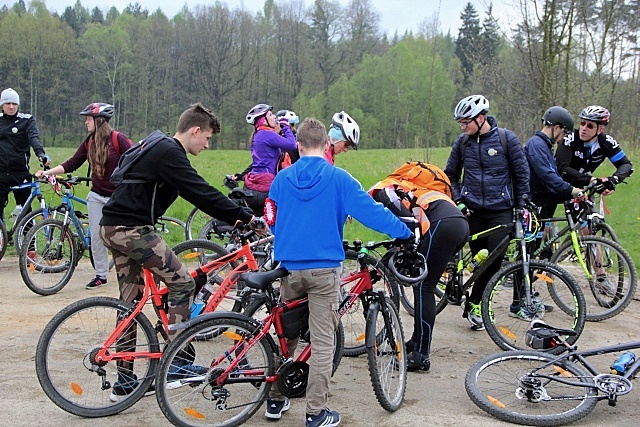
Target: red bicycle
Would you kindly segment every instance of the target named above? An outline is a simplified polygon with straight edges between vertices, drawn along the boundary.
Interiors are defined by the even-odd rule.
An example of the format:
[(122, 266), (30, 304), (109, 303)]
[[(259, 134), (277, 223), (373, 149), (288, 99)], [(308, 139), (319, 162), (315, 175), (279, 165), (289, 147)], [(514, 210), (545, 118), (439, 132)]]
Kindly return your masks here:
[[(153, 383), (157, 367), (168, 332), (167, 301), (168, 289), (157, 282), (152, 273), (144, 270), (144, 293), (138, 301), (128, 304), (118, 299), (104, 296), (87, 298), (73, 303), (55, 315), (42, 332), (36, 349), (36, 370), (39, 381), (45, 393), (57, 406), (70, 413), (85, 417), (99, 417), (113, 415), (127, 409), (143, 397)], [(210, 312), (217, 309), (239, 311), (241, 307), (240, 295), (242, 284), (238, 279), (241, 273), (259, 269), (252, 251), (254, 246), (273, 240), (273, 236), (250, 242), (255, 233), (236, 230), (235, 233), (241, 244), (238, 249), (230, 253), (214, 243), (204, 240), (194, 240), (181, 243), (174, 248), (175, 253), (188, 268), (196, 282), (197, 298), (206, 303), (201, 312)], [(146, 314), (148, 305), (152, 306), (158, 318), (155, 327)], [(206, 334), (197, 339), (207, 339)]]

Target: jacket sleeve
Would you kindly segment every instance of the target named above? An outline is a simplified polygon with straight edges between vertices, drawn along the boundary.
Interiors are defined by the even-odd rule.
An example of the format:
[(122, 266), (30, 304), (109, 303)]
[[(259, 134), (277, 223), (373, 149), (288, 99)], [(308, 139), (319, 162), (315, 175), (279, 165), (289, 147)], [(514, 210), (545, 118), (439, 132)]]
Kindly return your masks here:
[(514, 193), (514, 202), (518, 207), (524, 204), (523, 197), (529, 194), (529, 181), (530, 177), (529, 172), (529, 166), (522, 145), (517, 137), (512, 131), (506, 130), (508, 155)]
[(289, 126), (285, 126), (281, 129), (284, 136), (279, 135), (274, 132), (270, 132), (270, 137), (266, 143), (271, 146), (279, 148), (282, 150), (290, 150), (297, 149), (297, 145), (296, 138), (291, 130)]
[(463, 134), (456, 139), (453, 145), (444, 171), (450, 180), (452, 193), (452, 199), (457, 203), (461, 198), (461, 184), (460, 180), (462, 173), (463, 166), (460, 154), (461, 149), (460, 146)]
[(576, 187), (582, 188), (588, 185), (592, 176), (590, 175), (579, 171), (571, 166), (574, 148), (573, 150), (574, 133), (566, 137), (559, 145), (555, 155), (558, 172), (563, 180)]
[(612, 163), (616, 168), (616, 173), (615, 171), (612, 176), (616, 176), (621, 183), (623, 181), (633, 173), (633, 169), (632, 164), (616, 140), (609, 135), (605, 135), (606, 146), (608, 149), (607, 156)]
[(86, 162), (88, 158), (87, 144), (84, 144), (86, 140), (81, 143), (72, 157), (60, 165), (64, 168), (65, 173), (70, 173), (76, 170)]
[(39, 136), (39, 130), (35, 118), (31, 117), (27, 125), (27, 129), (26, 129), (29, 141), (29, 143), (37, 157), (39, 158), (45, 155), (45, 151), (40, 141)]
[(551, 192), (566, 198), (570, 197), (573, 187), (568, 183), (562, 180), (558, 174), (555, 167), (554, 160), (544, 141), (533, 137), (527, 144), (525, 151), (527, 160), (540, 182)]
[(193, 168), (181, 147), (175, 146), (166, 151), (162, 173), (163, 180), (178, 191), (181, 197), (209, 215), (233, 225), (238, 219), (247, 225), (253, 216), (211, 185)]

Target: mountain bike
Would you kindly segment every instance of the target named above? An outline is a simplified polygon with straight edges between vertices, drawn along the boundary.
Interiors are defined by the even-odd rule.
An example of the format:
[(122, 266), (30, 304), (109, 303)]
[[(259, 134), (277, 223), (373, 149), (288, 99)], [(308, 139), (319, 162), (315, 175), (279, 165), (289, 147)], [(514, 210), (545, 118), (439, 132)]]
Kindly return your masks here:
[[(583, 294), (574, 278), (565, 270), (557, 265), (543, 260), (534, 260), (529, 257), (527, 248), (528, 240), (525, 234), (525, 225), (539, 226), (540, 222), (536, 217), (537, 207), (528, 202), (526, 209), (514, 209), (514, 221), (469, 236), (469, 241), (484, 237), (507, 230), (510, 232), (469, 277), (465, 278), (466, 267), (472, 259), (472, 253), (468, 248), (459, 251), (449, 263), (435, 290), (436, 302), (436, 313), (440, 313), (447, 305), (456, 305), (464, 307), (462, 315), (466, 319), (469, 308), (468, 304), (469, 290), (490, 264), (498, 259), (511, 244), (515, 247), (518, 253), (513, 262), (505, 264), (489, 281), (484, 291), (482, 299), (482, 318), (488, 334), (497, 345), (504, 350), (516, 350), (525, 348), (525, 338), (529, 321), (534, 318), (543, 318), (547, 321), (576, 332), (575, 336), (567, 337), (568, 341), (574, 343), (584, 328), (586, 308)], [(413, 309), (412, 301), (404, 293), (405, 289), (400, 287), (402, 304)], [(526, 234), (535, 236), (538, 229), (529, 229)], [(519, 311), (525, 316), (517, 316)]]
[[(262, 320), (236, 313), (214, 313), (205, 315), (182, 324), (185, 328), (165, 351), (165, 355), (161, 361), (156, 381), (158, 403), (165, 416), (175, 425), (185, 426), (200, 425), (237, 426), (248, 420), (260, 407), (266, 399), (273, 384), (277, 383), (280, 391), (286, 396), (302, 395), (306, 388), (310, 347), (306, 346), (295, 360), (288, 353), (285, 328), (293, 328), (293, 337), (301, 333), (300, 322), (285, 327), (292, 320), (299, 318), (307, 299), (303, 298), (279, 303), (273, 287), (273, 281), (288, 274), (285, 269), (279, 268), (271, 271), (243, 275), (247, 289), (255, 290), (265, 298), (269, 314)], [(406, 354), (403, 331), (398, 311), (392, 301), (381, 290), (373, 290), (370, 271), (361, 254), (361, 270), (349, 276), (349, 280), (355, 282), (347, 297), (342, 301), (338, 310), (340, 317), (349, 310), (358, 299), (362, 300), (367, 318), (365, 342), (371, 379), (376, 396), (382, 407), (389, 411), (396, 411), (402, 403), (406, 385)], [(206, 373), (174, 381), (168, 380), (172, 366), (181, 365), (184, 355), (195, 355), (195, 363), (208, 368)], [(213, 337), (206, 341), (195, 341), (193, 337), (205, 333)], [(278, 339), (278, 345), (269, 332), (274, 329)], [(395, 246), (393, 242), (381, 242), (381, 245)]]
[(533, 348), (545, 350), (552, 346), (561, 349), (562, 355), (554, 356), (545, 351), (518, 351), (498, 353), (487, 357), (474, 364), (466, 374), (465, 384), (467, 392), (474, 404), (487, 413), (507, 422), (533, 426), (559, 426), (574, 422), (588, 415), (599, 401), (606, 400), (611, 407), (616, 405), (618, 397), (629, 393), (632, 388), (632, 381), (640, 370), (640, 359), (636, 360), (622, 373), (600, 372), (587, 361), (588, 357), (640, 349), (640, 341), (631, 342), (582, 351), (578, 351), (576, 346), (568, 343), (563, 337), (572, 332), (534, 321), (529, 332), (530, 341)]
[[(56, 314), (43, 330), (36, 349), (36, 370), (39, 381), (45, 393), (57, 406), (70, 413), (84, 417), (102, 417), (116, 414), (130, 407), (143, 397), (155, 377), (156, 369), (168, 331), (167, 303), (168, 289), (160, 284), (149, 270), (144, 270), (144, 290), (140, 299), (128, 304), (119, 299), (103, 296), (87, 298), (73, 303)], [(250, 244), (233, 253), (228, 253), (212, 242), (193, 240), (174, 246), (174, 252), (195, 280), (197, 299), (205, 303), (201, 308), (194, 303), (192, 315), (215, 310), (241, 310), (241, 302), (238, 278), (241, 272), (257, 270), (257, 264), (251, 253)], [(111, 397), (116, 381), (124, 377), (131, 392), (112, 402)], [(154, 327), (148, 316), (149, 310), (145, 310), (150, 305), (158, 319)], [(245, 242), (256, 233), (250, 231), (245, 234)]]

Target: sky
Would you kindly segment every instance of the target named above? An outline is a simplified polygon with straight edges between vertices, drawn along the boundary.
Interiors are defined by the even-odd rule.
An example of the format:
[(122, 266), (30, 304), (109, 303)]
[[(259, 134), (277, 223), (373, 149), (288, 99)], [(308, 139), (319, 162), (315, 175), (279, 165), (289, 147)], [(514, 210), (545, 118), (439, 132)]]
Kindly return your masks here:
[[(457, 36), (460, 25), (460, 14), (467, 2), (472, 3), (476, 9), (482, 23), (489, 0), (370, 0), (381, 16), (380, 27), (391, 37), (396, 31), (401, 35), (407, 30), (417, 31), (421, 23), (426, 19), (433, 21), (434, 15), (438, 15), (443, 32), (450, 30), (453, 36)], [(136, 0), (140, 5), (152, 12), (159, 8), (171, 19), (186, 3), (190, 9), (199, 4), (208, 4), (214, 1), (198, 0)], [(106, 11), (113, 5), (121, 12), (129, 3), (135, 3), (135, 0), (80, 0), (82, 5), (90, 10), (97, 6)], [(254, 13), (262, 9), (265, 0), (221, 0), (221, 3), (226, 3), (229, 8), (243, 8)], [(493, 13), (502, 25), (507, 25), (508, 21), (507, 13), (509, 0), (491, 0), (494, 4)], [(77, 0), (44, 0), (48, 10), (62, 14), (67, 6), (73, 6)], [(16, 0), (0, 0), (0, 4), (12, 6)], [(313, 5), (313, 0), (304, 0), (307, 6)], [(345, 7), (350, 0), (338, 0)], [(27, 5), (31, 0), (26, 0)]]

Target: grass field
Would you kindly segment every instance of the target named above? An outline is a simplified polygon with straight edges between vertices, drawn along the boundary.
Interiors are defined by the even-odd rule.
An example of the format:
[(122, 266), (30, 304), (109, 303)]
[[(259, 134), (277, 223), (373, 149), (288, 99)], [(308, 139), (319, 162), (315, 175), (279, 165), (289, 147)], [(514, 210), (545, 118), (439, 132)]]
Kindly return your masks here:
[[(423, 149), (395, 149), (350, 151), (337, 157), (336, 165), (349, 171), (366, 189), (391, 172), (405, 160), (420, 160), (435, 164), (443, 168), (450, 152), (449, 148), (437, 148), (427, 151)], [(606, 219), (615, 229), (623, 245), (632, 256), (637, 265), (640, 261), (640, 241), (637, 240), (640, 221), (640, 191), (633, 184), (629, 185), (620, 185), (614, 194), (606, 199), (606, 206), (612, 212)], [(207, 150), (196, 157), (190, 156), (193, 165), (211, 184), (222, 191), (226, 190), (222, 185), (224, 175), (242, 171), (251, 163), (249, 151), (233, 151), (229, 150), (213, 151)], [(366, 241), (386, 238), (368, 229), (355, 222), (345, 225), (345, 238), (350, 240), (359, 239)], [(166, 214), (184, 220), (193, 207), (180, 197)], [(75, 150), (68, 148), (49, 148), (46, 153), (51, 156), (53, 165), (57, 165), (69, 158)], [(599, 171), (604, 175), (610, 175), (614, 170), (611, 163), (607, 162)], [(78, 186), (76, 190), (78, 195), (85, 196), (89, 189), (85, 186)], [(6, 218), (13, 208), (13, 198), (10, 197), (9, 204), (5, 210)], [(86, 165), (76, 172), (80, 175), (86, 174)], [(50, 195), (50, 203), (59, 203), (54, 195)], [(37, 165), (32, 161), (32, 172), (36, 170)], [(636, 177), (632, 177), (628, 180), (632, 183)], [(9, 248), (9, 254), (14, 248)]]

